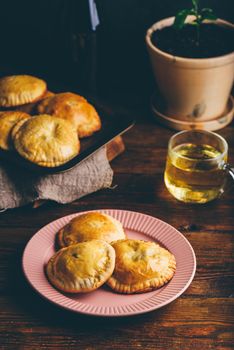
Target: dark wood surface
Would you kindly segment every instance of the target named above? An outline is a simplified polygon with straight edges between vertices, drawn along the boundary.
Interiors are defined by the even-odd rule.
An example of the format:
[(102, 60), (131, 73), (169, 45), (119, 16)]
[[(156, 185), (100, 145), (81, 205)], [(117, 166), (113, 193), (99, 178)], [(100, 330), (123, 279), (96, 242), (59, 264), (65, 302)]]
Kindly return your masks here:
[[(234, 187), (229, 187), (223, 197), (206, 205), (190, 205), (178, 202), (167, 192), (163, 182), (163, 175), (168, 139), (174, 132), (160, 126), (150, 118), (148, 111), (133, 111), (128, 113), (137, 113), (137, 124), (124, 137), (126, 151), (111, 163), (115, 173), (113, 183), (117, 188), (100, 191), (67, 205), (59, 205), (52, 202), (35, 209), (29, 206), (0, 213), (0, 349), (34, 349), (79, 349), (90, 350), (169, 349), (198, 350), (217, 349), (223, 350), (234, 348), (234, 308), (233, 297), (234, 257), (233, 253), (234, 239)], [(25, 280), (21, 266), (22, 253), (29, 239), (42, 227), (48, 223), (63, 216), (80, 211), (100, 208), (115, 208), (132, 210), (152, 215), (165, 221), (179, 229), (193, 246), (197, 257), (197, 270), (193, 282), (182, 296), (162, 309), (145, 314), (132, 317), (107, 319), (103, 318), (89, 317), (69, 312), (54, 306), (34, 292)], [(230, 148), (229, 155), (230, 163), (234, 164), (234, 130), (233, 125), (219, 131), (227, 140)]]

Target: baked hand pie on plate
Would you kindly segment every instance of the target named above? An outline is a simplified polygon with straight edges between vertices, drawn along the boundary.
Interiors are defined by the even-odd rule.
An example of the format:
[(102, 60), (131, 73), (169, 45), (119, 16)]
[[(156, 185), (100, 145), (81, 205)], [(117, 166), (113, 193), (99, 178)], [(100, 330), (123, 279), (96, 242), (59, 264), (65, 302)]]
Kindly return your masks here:
[(77, 130), (79, 138), (82, 138), (90, 136), (95, 132), (101, 129), (101, 121), (99, 116), (97, 112), (93, 106), (87, 102), (85, 98), (79, 95), (74, 93), (67, 92), (65, 93), (59, 93), (51, 97), (42, 100), (37, 106), (37, 112), (42, 114), (44, 113), (59, 117), (67, 120), (71, 122)]
[(46, 266), (46, 273), (48, 278), (52, 285), (64, 292), (73, 293), (77, 293), (90, 292), (98, 288), (106, 282), (106, 281), (111, 275), (114, 269), (115, 261), (115, 252), (112, 246), (106, 242), (101, 240), (93, 240), (91, 241), (79, 243), (59, 250), (56, 254), (52, 256)]
[(15, 75), (11, 76), (7, 76), (0, 79), (0, 107), (12, 107), (29, 103), (34, 102), (41, 98), (45, 93), (47, 89), (47, 85), (46, 82), (38, 78), (28, 75)]
[(78, 154), (80, 149), (80, 143), (75, 130), (71, 124), (65, 120), (47, 115), (38, 115), (40, 116), (35, 116), (24, 122), (17, 130), (12, 133), (13, 140), (15, 148), (20, 155), (30, 161), (41, 166), (48, 167), (54, 167), (65, 163)]
[(15, 111), (3, 111), (5, 112), (0, 112), (0, 148), (4, 150), (10, 150), (13, 148), (13, 144), (11, 136), (13, 128), (21, 121), (25, 121), (31, 118), (31, 116), (23, 112)]
[(115, 249), (116, 257), (116, 262), (113, 274), (107, 282), (108, 285), (114, 290), (119, 293), (126, 293), (126, 294), (147, 292), (158, 288), (164, 285), (173, 277), (176, 267), (176, 263), (174, 255), (169, 252), (168, 250), (153, 242), (130, 239), (120, 240), (112, 243), (113, 248)]
[(122, 225), (118, 220), (106, 214), (101, 213), (97, 212), (91, 212), (84, 214), (82, 214), (74, 218), (58, 232), (57, 237), (57, 241), (60, 247), (64, 247), (80, 242), (89, 241), (95, 239), (101, 239), (109, 243), (118, 240), (126, 238)]

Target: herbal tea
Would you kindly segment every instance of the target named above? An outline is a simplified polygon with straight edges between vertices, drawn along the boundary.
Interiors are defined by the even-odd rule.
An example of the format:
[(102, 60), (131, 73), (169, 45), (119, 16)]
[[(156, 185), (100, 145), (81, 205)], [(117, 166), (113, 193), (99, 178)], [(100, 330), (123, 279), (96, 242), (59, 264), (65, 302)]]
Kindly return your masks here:
[(184, 143), (173, 148), (168, 155), (164, 178), (166, 186), (171, 194), (179, 200), (186, 202), (199, 203), (205, 203), (214, 199), (220, 195), (223, 191), (223, 187), (225, 180), (225, 174), (222, 165), (225, 160), (221, 157), (222, 153), (217, 149), (212, 146), (204, 144), (198, 145), (191, 143)]

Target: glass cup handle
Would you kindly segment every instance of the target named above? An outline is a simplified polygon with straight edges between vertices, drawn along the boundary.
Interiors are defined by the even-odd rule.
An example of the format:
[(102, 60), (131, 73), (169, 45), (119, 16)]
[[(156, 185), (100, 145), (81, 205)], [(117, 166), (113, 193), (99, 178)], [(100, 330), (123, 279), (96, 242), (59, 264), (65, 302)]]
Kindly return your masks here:
[(223, 169), (228, 172), (231, 177), (232, 177), (232, 178), (234, 182), (234, 168), (232, 168), (230, 164), (226, 163), (225, 162)]

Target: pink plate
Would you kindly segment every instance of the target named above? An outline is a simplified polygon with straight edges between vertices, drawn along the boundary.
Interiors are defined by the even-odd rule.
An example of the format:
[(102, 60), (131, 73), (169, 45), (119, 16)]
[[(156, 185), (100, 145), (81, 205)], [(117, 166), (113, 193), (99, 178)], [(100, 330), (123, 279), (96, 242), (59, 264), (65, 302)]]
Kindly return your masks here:
[(171, 302), (180, 296), (188, 287), (192, 281), (196, 268), (196, 258), (192, 247), (185, 237), (173, 227), (166, 223), (154, 217), (139, 213), (130, 211), (108, 209), (99, 211), (110, 215), (121, 221), (129, 238), (139, 239), (158, 242), (174, 254), (177, 264), (177, 268), (174, 276), (168, 284), (155, 291), (132, 295), (117, 294), (106, 286), (103, 286), (96, 291), (84, 294), (70, 294), (63, 293), (55, 289), (48, 281), (44, 272), (44, 268), (49, 259), (55, 252), (54, 244), (57, 231), (70, 221), (74, 217), (80, 215), (81, 213), (74, 214), (64, 217), (52, 222), (44, 227), (35, 234), (28, 243), (23, 254), (23, 268), (25, 275), (32, 287), (44, 297), (50, 301), (66, 309), (85, 314), (100, 316), (123, 316), (134, 315), (151, 311), (159, 308)]

